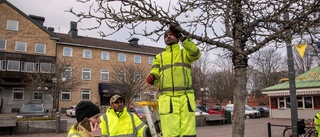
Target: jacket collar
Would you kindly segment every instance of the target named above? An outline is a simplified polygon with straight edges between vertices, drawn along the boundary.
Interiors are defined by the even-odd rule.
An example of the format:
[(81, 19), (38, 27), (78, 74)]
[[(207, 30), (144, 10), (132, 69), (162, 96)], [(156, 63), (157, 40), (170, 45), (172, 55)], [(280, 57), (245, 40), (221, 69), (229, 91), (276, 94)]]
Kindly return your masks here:
[(167, 45), (165, 49), (167, 50), (165, 51), (168, 51), (180, 49), (180, 45), (178, 43), (171, 45), (172, 46), (168, 45)]

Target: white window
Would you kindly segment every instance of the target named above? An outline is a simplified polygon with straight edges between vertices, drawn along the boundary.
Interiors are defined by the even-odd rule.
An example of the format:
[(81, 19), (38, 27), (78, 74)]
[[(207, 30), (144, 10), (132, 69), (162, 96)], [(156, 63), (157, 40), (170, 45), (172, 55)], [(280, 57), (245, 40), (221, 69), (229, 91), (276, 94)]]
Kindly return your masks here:
[(106, 52), (102, 51), (101, 54), (101, 59), (104, 60), (109, 60), (109, 52)]
[(156, 95), (155, 92), (151, 91), (150, 90), (150, 95), (149, 100), (151, 100), (151, 101), (156, 99)]
[(23, 72), (25, 71), (25, 62), (23, 61), (19, 62), (22, 64), (20, 64), (21, 72)]
[(6, 50), (6, 40), (2, 39), (0, 39), (0, 50)]
[(31, 62), (26, 62), (25, 65), (25, 71), (28, 72), (34, 72), (35, 70), (35, 63)]
[(280, 97), (279, 100), (279, 109), (285, 109), (285, 106), (284, 97)]
[(84, 49), (83, 52), (83, 58), (88, 58), (88, 59), (92, 58), (92, 51), (90, 50)]
[(63, 90), (61, 93), (61, 100), (71, 100), (71, 91), (69, 90)]
[(134, 73), (134, 81), (136, 82), (140, 82), (141, 80), (141, 74), (139, 73)]
[(7, 69), (9, 71), (20, 71), (20, 61), (8, 60)]
[(7, 20), (7, 24), (6, 28), (7, 30), (11, 30), (18, 31), (19, 23), (18, 21), (12, 20)]
[(16, 41), (15, 47), (15, 51), (22, 52), (26, 52), (27, 48), (27, 43), (26, 42)]
[(126, 54), (120, 53), (118, 53), (118, 61), (121, 62), (126, 62)]
[(71, 79), (72, 77), (72, 68), (71, 67), (67, 67), (65, 68), (64, 68), (63, 72), (62, 76), (63, 75), (62, 77), (67, 79)]
[(42, 44), (36, 43), (35, 46), (35, 53), (45, 54), (46, 50), (46, 44)]
[(134, 63), (141, 63), (141, 56), (139, 55), (134, 55)]
[(6, 70), (6, 60), (0, 60), (0, 71), (2, 71)]
[(39, 63), (35, 63), (35, 72), (39, 72), (40, 67)]
[(134, 100), (141, 100), (141, 94), (139, 93), (134, 96)]
[(148, 60), (148, 64), (153, 64), (154, 57), (149, 57)]
[(90, 100), (90, 96), (91, 92), (90, 90), (82, 90), (81, 95), (81, 100)]
[(304, 108), (313, 108), (313, 102), (312, 104), (313, 100), (312, 102), (312, 97), (304, 97)]
[(108, 81), (109, 79), (109, 71), (107, 70), (101, 70), (101, 80), (104, 81)]
[(43, 98), (43, 93), (41, 92), (33, 92), (33, 100), (42, 100)]
[(65, 56), (72, 57), (72, 50), (74, 49), (67, 47), (63, 47), (63, 56)]
[(124, 71), (120, 71), (118, 75), (118, 80), (121, 81), (125, 81), (125, 72)]
[(85, 80), (91, 80), (91, 69), (84, 68), (83, 70), (82, 68), (82, 79)]
[(14, 88), (12, 94), (12, 99), (15, 100), (23, 100), (24, 98), (24, 90), (21, 88)]
[(50, 63), (40, 63), (40, 72), (43, 73), (51, 73), (52, 71), (52, 64)]

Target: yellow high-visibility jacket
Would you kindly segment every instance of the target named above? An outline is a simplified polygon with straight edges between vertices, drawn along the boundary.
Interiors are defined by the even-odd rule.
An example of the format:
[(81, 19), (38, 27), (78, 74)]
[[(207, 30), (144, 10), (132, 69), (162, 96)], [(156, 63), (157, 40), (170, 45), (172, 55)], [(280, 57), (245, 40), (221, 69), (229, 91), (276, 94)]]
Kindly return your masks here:
[(81, 131), (77, 130), (74, 128), (75, 126), (74, 124), (69, 131), (68, 134), (68, 136), (66, 137), (93, 137), (88, 133), (90, 132), (85, 129), (83, 128), (82, 127)]
[(320, 137), (320, 133), (319, 135), (320, 131), (320, 112), (319, 112), (317, 113), (316, 114), (314, 119), (314, 123), (315, 129), (316, 129), (318, 133), (318, 137)]
[(99, 117), (101, 121), (100, 125), (102, 137), (112, 137), (117, 136), (117, 137), (121, 136), (130, 137), (147, 137), (147, 132), (148, 128), (146, 124), (142, 122), (138, 116), (129, 112), (127, 112), (127, 108), (124, 108), (124, 109), (119, 116), (116, 114), (120, 112), (115, 112), (114, 109), (113, 109), (109, 107), (106, 112), (106, 113)]
[(182, 42), (182, 47), (183, 45), (184, 49), (181, 49), (179, 44), (174, 44), (171, 46), (166, 46), (166, 50), (161, 53), (156, 55), (156, 56), (153, 62), (152, 69), (150, 73), (151, 74), (156, 75), (158, 79), (157, 78), (156, 84), (157, 82), (158, 86), (160, 92), (173, 91), (182, 91), (191, 90), (192, 83), (191, 70), (191, 63), (199, 59), (201, 55), (200, 51), (194, 43), (188, 38)]

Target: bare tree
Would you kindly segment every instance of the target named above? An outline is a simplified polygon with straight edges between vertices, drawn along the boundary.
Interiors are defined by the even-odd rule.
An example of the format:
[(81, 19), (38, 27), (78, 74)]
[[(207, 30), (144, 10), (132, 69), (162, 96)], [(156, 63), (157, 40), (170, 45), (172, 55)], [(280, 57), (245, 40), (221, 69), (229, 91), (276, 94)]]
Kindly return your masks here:
[(114, 72), (110, 74), (111, 80), (111, 85), (115, 92), (118, 92), (123, 95), (126, 101), (127, 106), (129, 107), (130, 103), (131, 103), (135, 96), (146, 91), (147, 89), (151, 89), (151, 85), (150, 87), (145, 81), (145, 79), (148, 75), (150, 71), (147, 71), (146, 67), (140, 64), (125, 64), (119, 63), (117, 64), (111, 64)]
[[(236, 79), (233, 84), (235, 86), (234, 95), (234, 110), (235, 108), (233, 127), (233, 137), (240, 137), (244, 136), (244, 109), (246, 94), (248, 56), (253, 53), (268, 45), (272, 45), (277, 47), (283, 45), (284, 40), (291, 39), (292, 36), (301, 37), (308, 35), (313, 39), (316, 38), (319, 31), (318, 25), (320, 21), (319, 15), (320, 5), (320, 1), (316, 0), (302, 1), (281, 1), (273, 0), (251, 1), (231, 0), (233, 1), (217, 0), (213, 1), (205, 0), (171, 0), (167, 1), (139, 0), (114, 0), (110, 1), (102, 0), (96, 0), (89, 8), (88, 12), (81, 11), (77, 12), (70, 7), (69, 12), (79, 17), (79, 21), (87, 19), (92, 19), (97, 21), (97, 25), (87, 29), (95, 29), (105, 25), (114, 30), (106, 32), (100, 31), (101, 36), (106, 36), (111, 35), (120, 30), (125, 28), (130, 30), (131, 35), (142, 35), (154, 40), (159, 40), (164, 30), (167, 25), (173, 26), (180, 31), (186, 36), (198, 41), (200, 49), (209, 50), (216, 48), (221, 48), (230, 51)], [(283, 17), (284, 13), (289, 13), (289, 19)], [(88, 2), (89, 0), (80, 1), (84, 3)]]
[[(52, 96), (53, 100), (53, 109), (58, 110), (59, 108), (59, 95), (60, 95), (62, 91), (67, 90), (71, 91), (83, 83), (78, 77), (70, 75), (73, 73), (68, 73), (70, 68), (72, 68), (71, 63), (72, 65), (72, 61), (66, 58), (62, 58), (64, 59), (60, 60), (56, 63), (49, 67), (42, 69), (42, 71), (49, 72), (51, 73), (24, 73), (25, 77), (24, 82), (27, 91), (35, 91), (39, 89), (41, 87), (46, 87), (47, 90), (42, 91), (47, 92)], [(76, 70), (75, 66), (72, 71)], [(52, 111), (52, 116), (54, 112), (55, 111)]]

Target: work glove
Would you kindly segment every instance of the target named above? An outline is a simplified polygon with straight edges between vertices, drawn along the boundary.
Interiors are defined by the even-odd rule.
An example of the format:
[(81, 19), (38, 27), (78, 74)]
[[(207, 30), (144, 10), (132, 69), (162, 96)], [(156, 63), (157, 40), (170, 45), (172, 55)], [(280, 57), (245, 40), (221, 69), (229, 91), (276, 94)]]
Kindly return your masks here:
[(153, 85), (155, 80), (157, 79), (155, 75), (151, 74), (147, 77), (147, 83), (151, 85)]

